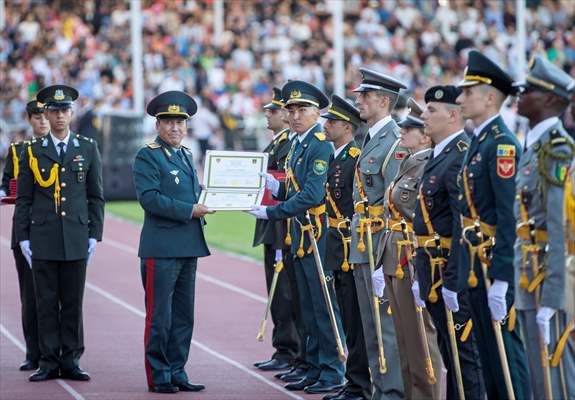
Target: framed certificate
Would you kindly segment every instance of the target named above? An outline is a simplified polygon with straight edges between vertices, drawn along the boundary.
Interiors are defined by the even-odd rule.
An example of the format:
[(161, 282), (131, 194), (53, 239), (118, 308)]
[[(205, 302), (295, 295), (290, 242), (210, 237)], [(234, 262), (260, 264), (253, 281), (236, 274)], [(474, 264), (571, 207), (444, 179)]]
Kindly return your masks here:
[(204, 189), (200, 196), (199, 202), (209, 208), (215, 210), (248, 210), (253, 206), (260, 204), (264, 195), (265, 185), (265, 179), (258, 174), (267, 171), (268, 153), (225, 151), (214, 151), (210, 150), (206, 152), (203, 182)]

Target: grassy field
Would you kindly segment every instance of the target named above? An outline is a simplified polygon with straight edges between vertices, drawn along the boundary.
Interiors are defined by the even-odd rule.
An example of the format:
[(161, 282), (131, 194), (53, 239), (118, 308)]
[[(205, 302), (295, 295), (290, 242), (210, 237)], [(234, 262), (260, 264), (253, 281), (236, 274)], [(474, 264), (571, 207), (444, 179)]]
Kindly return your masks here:
[[(243, 212), (216, 212), (218, 213), (206, 217), (205, 235), (211, 249), (212, 248), (247, 256), (259, 261), (263, 261), (263, 248), (260, 246), (253, 248), (252, 244), (255, 222), (255, 218)], [(106, 211), (117, 216), (139, 223), (143, 223), (144, 214), (142, 209), (136, 201), (119, 201), (106, 203)]]

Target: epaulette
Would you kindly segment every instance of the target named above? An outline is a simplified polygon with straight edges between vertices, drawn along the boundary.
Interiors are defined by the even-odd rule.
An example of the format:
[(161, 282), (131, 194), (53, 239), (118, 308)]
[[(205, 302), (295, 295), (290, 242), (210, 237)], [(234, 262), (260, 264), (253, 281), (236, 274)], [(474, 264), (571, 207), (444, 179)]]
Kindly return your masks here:
[(361, 154), (361, 150), (359, 148), (355, 147), (350, 147), (348, 151), (348, 153), (352, 158), (356, 158)]
[(317, 139), (321, 141), (325, 141), (326, 139), (326, 138), (325, 134), (324, 134), (320, 132), (316, 132), (314, 135)]
[(550, 134), (550, 142), (551, 146), (559, 146), (568, 143), (568, 139), (560, 134), (558, 130), (554, 129)]
[(487, 137), (487, 133), (489, 132), (484, 132), (479, 138), (479, 142), (482, 142)]
[(146, 146), (151, 149), (155, 149), (163, 147), (158, 143), (156, 142), (151, 142), (153, 143), (148, 143)]
[(277, 139), (278, 143), (283, 141), (287, 139), (289, 136), (288, 130), (286, 130), (280, 135), (281, 136)]
[(79, 134), (76, 134), (76, 137), (80, 139), (82, 139), (91, 143), (92, 143), (95, 141), (91, 138), (90, 138), (83, 136)]
[(456, 144), (456, 146), (459, 152), (462, 153), (468, 150), (469, 146), (469, 144), (465, 141), (463, 140), (459, 140)]
[(28, 144), (28, 141), (20, 141), (18, 142), (14, 142), (9, 145), (12, 146), (17, 147), (25, 144)]

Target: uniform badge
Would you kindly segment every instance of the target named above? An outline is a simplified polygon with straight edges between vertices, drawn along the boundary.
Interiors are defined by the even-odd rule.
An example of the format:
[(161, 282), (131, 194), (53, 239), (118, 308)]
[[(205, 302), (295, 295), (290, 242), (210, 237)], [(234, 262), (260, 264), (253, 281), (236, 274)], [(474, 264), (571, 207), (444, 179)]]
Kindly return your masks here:
[(317, 159), (315, 160), (314, 161), (313, 168), (313, 172), (317, 175), (323, 175), (326, 173), (327, 169), (327, 163), (325, 160)]
[(507, 179), (513, 177), (515, 173), (515, 157), (503, 157), (499, 156), (497, 159), (497, 173), (500, 178)]
[(402, 202), (406, 202), (409, 201), (410, 195), (411, 194), (407, 191), (401, 191), (400, 195), (400, 199)]
[(428, 181), (430, 184), (434, 184), (436, 182), (437, 178), (435, 175), (431, 175), (428, 180)]
[(396, 151), (395, 154), (395, 159), (398, 160), (402, 160), (406, 157), (407, 153), (406, 151)]
[(366, 181), (366, 186), (370, 186), (369, 187), (373, 186), (373, 179), (371, 175), (366, 175), (365, 179)]
[(77, 182), (80, 183), (81, 183), (85, 181), (85, 171), (80, 171), (78, 172), (77, 173)]
[(337, 188), (335, 188), (334, 191), (334, 197), (336, 200), (340, 200), (342, 196), (342, 194), (341, 189)]
[(179, 184), (179, 180), (180, 181), (178, 176), (177, 176), (180, 171), (178, 170), (171, 170), (170, 173), (171, 174), (174, 176), (175, 176), (175, 180), (174, 180), (176, 184)]
[(515, 145), (511, 145), (501, 144), (497, 146), (497, 156), (500, 157), (514, 157), (516, 153)]
[(565, 165), (557, 165), (555, 173), (557, 180), (561, 183), (563, 183), (564, 182), (567, 175), (567, 166)]
[(429, 210), (433, 209), (434, 203), (433, 198), (425, 196), (425, 203), (428, 210)]

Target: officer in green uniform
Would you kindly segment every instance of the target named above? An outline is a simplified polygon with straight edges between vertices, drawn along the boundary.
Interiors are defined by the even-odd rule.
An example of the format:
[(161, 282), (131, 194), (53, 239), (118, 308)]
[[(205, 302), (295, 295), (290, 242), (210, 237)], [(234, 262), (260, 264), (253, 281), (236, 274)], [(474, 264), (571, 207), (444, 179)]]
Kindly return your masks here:
[(198, 203), (200, 188), (198, 177), (193, 165), (192, 153), (180, 143), (186, 134), (186, 122), (198, 110), (195, 101), (183, 91), (169, 91), (154, 97), (147, 106), (147, 114), (156, 117), (157, 139), (138, 151), (133, 168), (134, 180), (139, 203), (146, 212), (140, 238), (139, 252), (142, 280), (145, 290), (146, 316), (144, 340), (145, 344), (145, 367), (149, 391), (161, 393), (173, 393), (179, 391), (199, 391), (204, 389), (204, 385), (189, 382), (185, 369), (192, 337), (194, 317), (195, 281), (198, 258), (210, 255), (204, 236), (203, 228), (205, 215), (213, 211)]
[[(297, 316), (298, 305), (297, 292), (290, 287), (296, 284), (293, 263), (289, 248), (285, 243), (287, 221), (272, 221), (257, 218), (253, 246), (264, 245), (264, 262), (267, 292), (269, 293), (276, 262), (282, 259), (284, 267), (278, 278), (274, 296), (271, 307), (271, 315), (274, 327), (272, 333), (272, 345), (276, 350), (270, 360), (260, 362), (253, 364), (259, 369), (268, 371), (279, 370), (284, 370), (298, 363), (301, 345), (298, 331)], [(268, 171), (285, 172), (285, 162), (291, 146), (286, 112), (283, 108), (284, 103), (281, 97), (281, 89), (274, 87), (272, 101), (264, 106), (268, 127), (274, 134), (272, 140), (263, 151), (268, 154)], [(296, 299), (292, 298), (295, 293)], [(305, 336), (301, 335), (304, 341)]]
[[(516, 285), (515, 300), (526, 346), (534, 398), (547, 398), (550, 392), (555, 399), (575, 398), (575, 346), (575, 342), (569, 338), (569, 317), (565, 312), (565, 239), (563, 229), (563, 208), (565, 181), (568, 177), (568, 169), (575, 154), (575, 145), (563, 126), (559, 118), (567, 108), (575, 82), (572, 77), (544, 58), (537, 56), (533, 59), (525, 82), (518, 85), (523, 89), (518, 104), (518, 113), (529, 119), (530, 130), (526, 137), (526, 149), (519, 162), (516, 183), (515, 217), (517, 222), (517, 239), (515, 251), (515, 281)], [(546, 346), (546, 351), (561, 359), (561, 364), (549, 367), (549, 381), (545, 379), (540, 350)], [(559, 345), (560, 337), (566, 335), (566, 343)]]
[(334, 395), (326, 395), (323, 400), (362, 400), (370, 397), (371, 387), (367, 357), (359, 308), (353, 274), (348, 261), (350, 240), (349, 224), (353, 215), (353, 184), (355, 163), (361, 152), (354, 140), (355, 131), (363, 124), (358, 110), (344, 99), (336, 95), (332, 95), (331, 104), (326, 113), (320, 116), (326, 119), (324, 126), (326, 138), (334, 144), (335, 152), (330, 158), (326, 189), (328, 225), (326, 244), (325, 270), (333, 270), (334, 282), (344, 330), (348, 352), (346, 363), (346, 385)]
[[(19, 368), (24, 371), (37, 369), (40, 356), (37, 325), (36, 306), (33, 283), (32, 272), (23, 255), (16, 239), (15, 230), (15, 224), (13, 223), (11, 238), (11, 245), (17, 270), (20, 293), (22, 325), (26, 348), (26, 358)], [(13, 197), (17, 194), (10, 191), (10, 181), (17, 178), (19, 172), (18, 161), (22, 149), (27, 142), (11, 143), (7, 160), (2, 177), (2, 183), (0, 189), (0, 198), (7, 196)], [(44, 105), (35, 100), (27, 103), (26, 109), (29, 123), (32, 129), (33, 139), (38, 139), (49, 133), (49, 124), (44, 114)]]
[[(463, 117), (472, 121), (475, 128), (469, 148), (462, 165), (460, 184), (460, 205), (462, 216), (462, 237), (464, 241), (459, 256), (459, 287), (463, 288), (468, 283), (474, 331), (476, 334), (488, 398), (504, 398), (508, 397), (493, 321), (500, 322), (515, 398), (525, 398), (530, 393), (526, 357), (512, 307), (515, 295), (513, 262), (515, 238), (515, 220), (513, 214), (516, 167), (521, 151), (518, 141), (504, 123), (498, 111), (506, 97), (514, 92), (511, 78), (488, 58), (476, 51), (471, 51), (463, 79), (459, 85), (463, 90), (456, 103), (460, 104)], [(484, 279), (482, 263), (488, 266), (488, 276)], [(471, 252), (477, 253), (472, 259)], [(490, 287), (485, 287), (486, 279)]]
[[(250, 213), (258, 218), (276, 220), (290, 218), (291, 226), (289, 239), (292, 252), (295, 256), (295, 269), (303, 322), (308, 335), (305, 360), (309, 367), (300, 380), (286, 385), (287, 390), (304, 390), (308, 393), (324, 393), (338, 390), (343, 383), (344, 366), (338, 356), (335, 336), (331, 327), (327, 306), (322, 291), (308, 234), (301, 227), (308, 227), (306, 212), (310, 215), (321, 258), (324, 259), (326, 222), (325, 217), (325, 186), (327, 175), (329, 158), (333, 151), (331, 144), (325, 141), (325, 136), (321, 132), (321, 127), (317, 122), (321, 109), (328, 105), (329, 101), (321, 91), (312, 85), (302, 81), (289, 81), (282, 89), (282, 98), (286, 100), (286, 105), (290, 127), (299, 135), (294, 140), (288, 156), (286, 182), (279, 182), (270, 175), (266, 175), (266, 186), (282, 203), (269, 207), (261, 206), (255, 207)], [(338, 325), (340, 325), (337, 303), (333, 300), (333, 307)], [(328, 281), (328, 286), (334, 297), (333, 282)], [(332, 271), (325, 271), (326, 279), (331, 280)]]
[(32, 269), (37, 304), (38, 330), (40, 353), (39, 369), (29, 377), (31, 381), (42, 381), (59, 377), (75, 380), (89, 380), (90, 376), (79, 367), (79, 360), (84, 351), (82, 309), (87, 263), (94, 252), (96, 242), (102, 240), (104, 204), (100, 155), (96, 144), (93, 140), (72, 133), (69, 128), (73, 114), (72, 105), (78, 94), (76, 90), (63, 84), (43, 88), (37, 95), (37, 100), (46, 106), (45, 114), (50, 124), (50, 133), (40, 139), (34, 139), (23, 150), (20, 158), (15, 216), (16, 236), (24, 257)]

